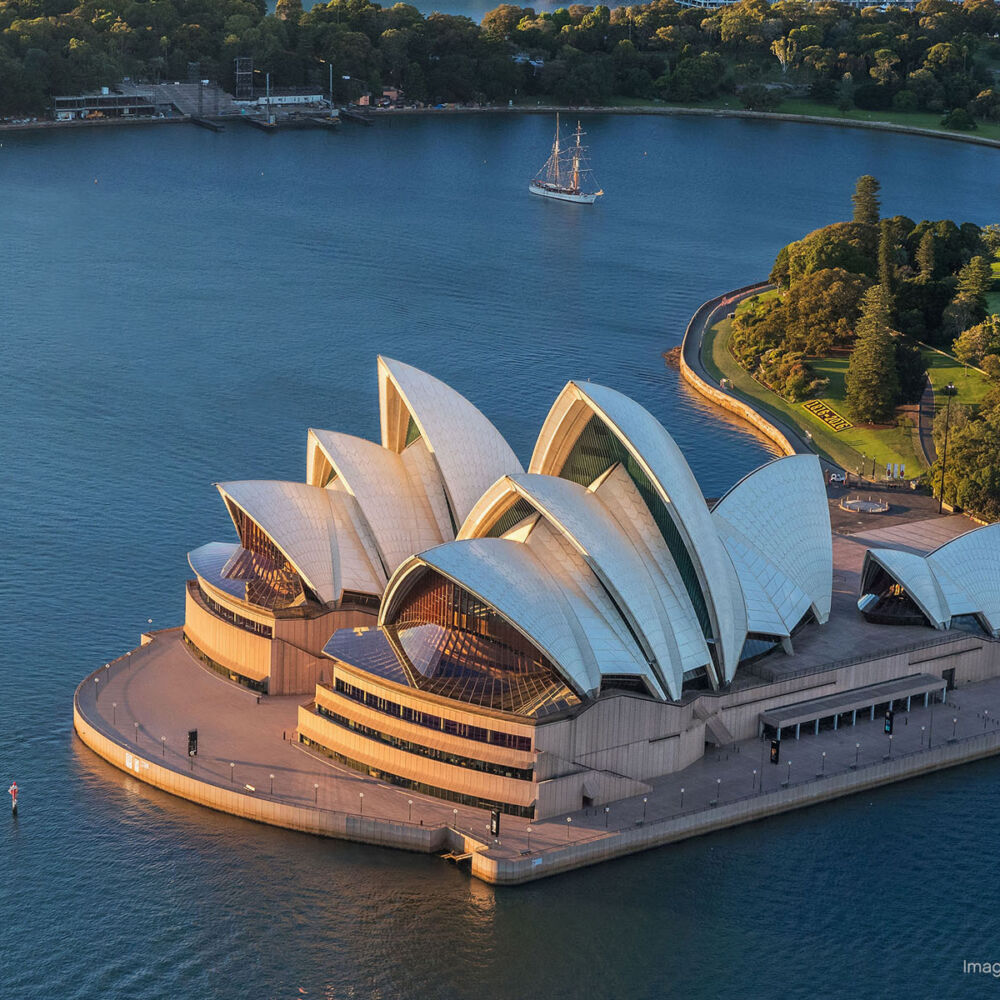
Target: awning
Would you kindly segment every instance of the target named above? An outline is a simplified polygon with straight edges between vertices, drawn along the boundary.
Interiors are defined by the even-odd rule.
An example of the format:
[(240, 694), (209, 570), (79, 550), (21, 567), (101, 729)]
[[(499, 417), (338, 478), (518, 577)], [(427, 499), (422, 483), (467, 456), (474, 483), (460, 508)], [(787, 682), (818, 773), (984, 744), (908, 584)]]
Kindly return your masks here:
[(929, 692), (943, 690), (947, 684), (941, 677), (925, 674), (918, 674), (839, 693), (834, 695), (763, 711), (759, 716), (761, 723), (776, 729), (782, 729), (849, 712), (869, 708), (875, 705), (922, 695)]

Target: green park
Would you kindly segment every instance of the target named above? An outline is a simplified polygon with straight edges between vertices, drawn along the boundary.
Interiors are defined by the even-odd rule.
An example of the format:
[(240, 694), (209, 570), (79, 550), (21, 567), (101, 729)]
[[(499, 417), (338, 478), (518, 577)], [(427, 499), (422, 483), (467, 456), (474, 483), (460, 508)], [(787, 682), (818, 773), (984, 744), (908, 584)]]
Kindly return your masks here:
[[(1000, 291), (1000, 226), (880, 216), (878, 180), (867, 176), (857, 181), (853, 220), (824, 227), (781, 249), (770, 276), (773, 288), (743, 299), (734, 311), (706, 331), (701, 360), (716, 382), (763, 413), (793, 426), (822, 455), (849, 472), (878, 480), (889, 465), (905, 468), (906, 479), (921, 479), (948, 502), (985, 515), (1000, 508)], [(951, 434), (950, 459), (942, 468), (944, 435)]]

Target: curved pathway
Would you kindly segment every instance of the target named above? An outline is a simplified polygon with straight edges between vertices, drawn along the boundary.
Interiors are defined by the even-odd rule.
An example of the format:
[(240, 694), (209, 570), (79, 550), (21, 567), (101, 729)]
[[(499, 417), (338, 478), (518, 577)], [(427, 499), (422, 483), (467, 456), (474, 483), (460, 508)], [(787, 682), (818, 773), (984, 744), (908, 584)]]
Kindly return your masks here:
[(918, 441), (926, 463), (929, 469), (937, 459), (936, 448), (933, 438), (933, 422), (935, 411), (935, 403), (933, 385), (928, 377), (918, 407)]
[[(684, 378), (700, 393), (713, 402), (744, 418), (768, 437), (786, 454), (816, 454), (816, 450), (798, 427), (761, 408), (749, 397), (730, 389), (717, 386), (713, 377), (705, 367), (702, 357), (703, 340), (708, 330), (732, 311), (741, 301), (774, 287), (769, 282), (764, 281), (729, 292), (708, 301), (697, 310), (686, 329), (681, 348), (681, 371)], [(839, 465), (821, 456), (821, 462), (825, 470), (840, 473), (844, 471)]]

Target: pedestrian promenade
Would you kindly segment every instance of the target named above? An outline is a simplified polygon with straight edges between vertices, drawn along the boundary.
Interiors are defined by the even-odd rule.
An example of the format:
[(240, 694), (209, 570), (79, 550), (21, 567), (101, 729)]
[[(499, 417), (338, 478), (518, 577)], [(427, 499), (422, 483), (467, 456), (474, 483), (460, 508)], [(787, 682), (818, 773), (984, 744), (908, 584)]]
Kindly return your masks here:
[[(802, 731), (800, 739), (782, 739), (779, 764), (770, 763), (769, 740), (749, 739), (713, 750), (686, 770), (651, 780), (646, 794), (536, 822), (503, 815), (499, 839), (489, 836), (489, 813), (410, 792), (349, 770), (296, 744), (294, 730), (299, 697), (261, 698), (207, 670), (188, 653), (177, 629), (154, 634), (153, 641), (97, 671), (82, 683), (77, 698), (79, 713), (89, 724), (127, 751), (137, 778), (145, 779), (149, 763), (245, 798), (292, 806), (318, 817), (314, 832), (322, 832), (321, 814), (352, 817), (353, 839), (387, 842), (377, 835), (380, 824), (425, 835), (430, 828), (443, 836), (413, 841), (413, 849), (481, 855), (473, 866), (558, 863), (563, 869), (578, 866), (563, 857), (569, 848), (584, 848), (598, 841), (606, 857), (692, 834), (671, 835), (673, 821), (689, 821), (694, 831), (739, 821), (722, 819), (727, 806), (766, 804), (771, 793), (800, 789), (811, 801), (824, 797), (820, 783), (842, 776), (873, 774), (885, 762), (910, 763), (920, 771), (922, 756), (945, 749), (955, 758), (966, 744), (980, 757), (984, 735), (1000, 749), (1000, 678), (948, 692), (946, 704), (914, 698), (910, 711), (897, 711), (892, 740), (883, 733), (883, 719), (858, 715), (856, 725)], [(198, 729), (198, 757), (187, 757), (187, 731)], [(905, 776), (906, 768), (896, 767), (890, 780)], [(517, 881), (547, 873), (540, 871), (508, 880)], [(297, 819), (295, 829), (311, 829)]]

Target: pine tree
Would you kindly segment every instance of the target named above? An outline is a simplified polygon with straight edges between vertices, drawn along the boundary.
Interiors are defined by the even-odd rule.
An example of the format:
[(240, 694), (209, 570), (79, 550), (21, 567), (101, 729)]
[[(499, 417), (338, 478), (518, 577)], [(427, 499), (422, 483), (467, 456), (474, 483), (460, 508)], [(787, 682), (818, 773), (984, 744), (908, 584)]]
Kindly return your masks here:
[(919, 268), (920, 276), (924, 281), (931, 281), (934, 277), (936, 266), (936, 239), (933, 230), (927, 230), (921, 238), (916, 255), (916, 262)]
[(846, 375), (847, 405), (849, 412), (856, 421), (871, 423), (885, 422), (891, 419), (899, 400), (900, 389), (896, 363), (895, 343), (889, 326), (889, 300), (884, 288), (876, 284), (866, 292), (862, 301), (862, 312), (856, 328), (856, 343), (850, 359)]
[(958, 291), (965, 294), (985, 304), (985, 297), (993, 282), (993, 277), (991, 267), (988, 261), (982, 256), (975, 256), (960, 271), (958, 277)]
[(874, 176), (864, 175), (858, 179), (852, 199), (854, 206), (854, 221), (860, 223), (875, 224), (879, 223), (880, 209), (879, 195), (880, 184)]
[(894, 314), (897, 285), (896, 279), (895, 242), (891, 221), (883, 219), (880, 224), (878, 260), (879, 268), (879, 280), (887, 295), (889, 300), (890, 315)]

